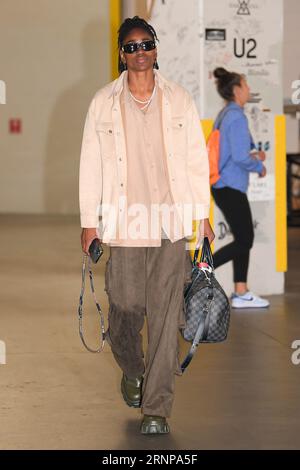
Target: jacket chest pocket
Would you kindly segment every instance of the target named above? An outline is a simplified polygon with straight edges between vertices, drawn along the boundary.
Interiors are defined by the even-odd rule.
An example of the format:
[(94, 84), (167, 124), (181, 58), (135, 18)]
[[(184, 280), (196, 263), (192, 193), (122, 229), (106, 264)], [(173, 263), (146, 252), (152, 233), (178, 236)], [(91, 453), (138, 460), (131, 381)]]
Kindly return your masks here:
[(104, 161), (109, 160), (115, 153), (115, 142), (114, 138), (115, 138), (112, 122), (101, 122), (96, 124), (96, 130), (98, 137), (100, 145), (101, 150), (101, 154)]
[(173, 117), (172, 120), (171, 124), (172, 134), (173, 143), (174, 155), (180, 155), (184, 158), (187, 151), (187, 139), (186, 124), (184, 118), (185, 117)]

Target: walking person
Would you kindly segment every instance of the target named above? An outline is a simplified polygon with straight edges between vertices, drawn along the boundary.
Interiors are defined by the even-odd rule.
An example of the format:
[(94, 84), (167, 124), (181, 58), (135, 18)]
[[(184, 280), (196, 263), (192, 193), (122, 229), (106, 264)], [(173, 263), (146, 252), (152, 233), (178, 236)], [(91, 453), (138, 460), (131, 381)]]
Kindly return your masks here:
[(254, 232), (251, 211), (247, 195), (250, 171), (257, 173), (263, 178), (266, 174), (266, 169), (263, 163), (266, 154), (262, 151), (250, 153), (255, 147), (249, 130), (247, 117), (244, 112), (244, 106), (250, 97), (250, 90), (246, 79), (243, 75), (217, 67), (214, 71), (218, 92), (226, 104), (217, 117), (213, 127), (220, 130), (220, 146), (219, 169), (220, 179), (210, 188), (215, 202), (222, 212), (231, 230), (234, 241), (216, 251), (213, 258), (215, 268), (233, 260), (234, 284), (234, 292), (232, 296), (232, 307), (239, 308), (269, 307), (269, 301), (256, 295), (248, 289), (247, 278), (250, 252), (254, 239)]
[[(82, 234), (81, 239), (82, 249), (86, 254), (92, 239), (97, 238), (110, 247), (110, 255), (106, 265), (105, 286), (109, 301), (107, 338), (116, 361), (122, 370), (121, 391), (127, 405), (141, 409), (143, 415), (140, 431), (144, 434), (160, 434), (170, 432), (166, 418), (170, 417), (174, 396), (175, 374), (181, 375), (178, 351), (178, 328), (184, 324), (183, 309), (183, 291), (187, 276), (188, 239), (192, 236), (192, 220), (200, 221), (195, 241), (199, 244), (204, 235), (212, 242), (214, 235), (208, 220), (210, 199), (208, 157), (199, 118), (194, 101), (185, 89), (158, 73), (156, 31), (144, 20), (136, 16), (125, 20), (119, 30), (118, 42), (120, 77), (96, 93), (89, 107), (84, 128), (80, 164), (79, 193)], [(146, 315), (149, 345), (144, 358), (141, 332)], [(103, 217), (99, 226), (99, 213)]]

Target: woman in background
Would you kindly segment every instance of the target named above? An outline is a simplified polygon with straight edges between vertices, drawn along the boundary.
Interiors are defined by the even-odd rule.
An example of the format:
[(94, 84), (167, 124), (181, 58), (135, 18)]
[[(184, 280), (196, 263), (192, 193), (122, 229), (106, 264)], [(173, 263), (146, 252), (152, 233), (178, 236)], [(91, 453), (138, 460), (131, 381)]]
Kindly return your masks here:
[(235, 240), (220, 249), (214, 254), (214, 264), (216, 268), (232, 260), (233, 264), (235, 291), (232, 297), (232, 307), (236, 308), (269, 307), (269, 302), (249, 291), (247, 283), (247, 278), (250, 250), (253, 244), (254, 232), (251, 211), (247, 195), (250, 171), (257, 173), (263, 178), (266, 174), (266, 169), (263, 163), (265, 159), (265, 152), (250, 153), (255, 147), (249, 130), (247, 117), (244, 112), (244, 106), (250, 97), (250, 89), (244, 76), (234, 72), (229, 72), (222, 68), (216, 68), (214, 72), (218, 92), (226, 104), (219, 114), (213, 127), (220, 129), (220, 149), (219, 170), (220, 178), (211, 188), (213, 197), (216, 204), (220, 209), (229, 225)]

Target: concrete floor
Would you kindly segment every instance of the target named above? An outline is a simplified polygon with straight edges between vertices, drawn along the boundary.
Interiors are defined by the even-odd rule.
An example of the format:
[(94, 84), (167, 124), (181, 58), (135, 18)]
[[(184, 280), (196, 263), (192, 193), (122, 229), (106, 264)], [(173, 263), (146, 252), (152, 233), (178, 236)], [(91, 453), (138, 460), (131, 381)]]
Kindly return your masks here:
[[(291, 342), (300, 338), (300, 230), (295, 228), (289, 231), (289, 266), (286, 295), (270, 297), (272, 307), (265, 311), (233, 311), (229, 340), (225, 344), (201, 346), (193, 363), (182, 378), (177, 377), (176, 396), (173, 414), (170, 420), (171, 434), (167, 436), (140, 436), (139, 431), (140, 411), (128, 408), (123, 402), (119, 389), (121, 373), (115, 364), (108, 346), (100, 356), (86, 352), (80, 343), (77, 326), (77, 306), (81, 281), (80, 229), (78, 219), (73, 217), (7, 216), (0, 217), (1, 284), (1, 305), (0, 340), (5, 341), (7, 350), (7, 365), (0, 365), (0, 449), (219, 449), (283, 449), (300, 448), (300, 367), (291, 363)], [(107, 312), (107, 299), (102, 287), (106, 254), (95, 272), (97, 293), (103, 309)], [(90, 342), (94, 339), (93, 329), (96, 317), (90, 294), (85, 306), (89, 309), (90, 327), (87, 332)]]

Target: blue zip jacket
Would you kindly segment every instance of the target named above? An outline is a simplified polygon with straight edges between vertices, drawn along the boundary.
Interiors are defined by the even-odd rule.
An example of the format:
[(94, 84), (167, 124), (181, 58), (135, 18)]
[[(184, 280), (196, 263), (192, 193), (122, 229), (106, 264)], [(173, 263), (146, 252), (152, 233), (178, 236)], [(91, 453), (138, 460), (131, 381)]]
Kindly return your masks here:
[(249, 130), (247, 118), (242, 107), (234, 102), (230, 102), (219, 114), (214, 122), (214, 128), (220, 128), (220, 154), (219, 165), (220, 179), (212, 187), (217, 188), (230, 187), (246, 193), (249, 185), (249, 173), (254, 172), (261, 173), (264, 164), (261, 161), (253, 159), (250, 155), (250, 151), (256, 148)]

